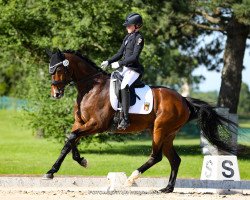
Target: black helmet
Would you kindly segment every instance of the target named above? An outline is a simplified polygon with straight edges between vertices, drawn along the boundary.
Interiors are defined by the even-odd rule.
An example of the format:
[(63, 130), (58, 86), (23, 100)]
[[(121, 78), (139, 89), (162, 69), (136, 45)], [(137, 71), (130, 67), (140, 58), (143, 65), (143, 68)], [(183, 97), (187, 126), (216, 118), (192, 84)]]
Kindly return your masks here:
[(139, 27), (141, 27), (143, 23), (141, 15), (137, 13), (133, 13), (131, 14), (130, 14), (127, 16), (125, 21), (123, 25), (126, 26), (131, 25), (135, 25)]

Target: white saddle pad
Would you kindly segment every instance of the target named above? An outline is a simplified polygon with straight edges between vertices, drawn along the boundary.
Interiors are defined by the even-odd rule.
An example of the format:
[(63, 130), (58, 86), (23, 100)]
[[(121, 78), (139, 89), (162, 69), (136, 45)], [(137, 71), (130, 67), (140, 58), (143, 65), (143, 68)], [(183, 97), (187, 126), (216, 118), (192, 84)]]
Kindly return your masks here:
[[(144, 86), (146, 87), (140, 88), (135, 88), (135, 90), (136, 94), (140, 97), (140, 101), (136, 96), (136, 101), (135, 105), (131, 106), (129, 110), (129, 113), (138, 114), (148, 114), (152, 111), (153, 105), (153, 96), (151, 88), (147, 85)], [(118, 100), (115, 94), (115, 92), (113, 86), (113, 80), (111, 80), (110, 83), (110, 100), (112, 108), (116, 111), (121, 109), (119, 108), (118, 107)]]

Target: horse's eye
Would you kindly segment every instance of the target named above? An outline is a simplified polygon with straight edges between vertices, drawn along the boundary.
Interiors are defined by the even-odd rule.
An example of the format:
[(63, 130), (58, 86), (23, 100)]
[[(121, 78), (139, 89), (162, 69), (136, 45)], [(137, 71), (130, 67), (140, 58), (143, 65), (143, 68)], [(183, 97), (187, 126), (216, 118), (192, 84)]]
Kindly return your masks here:
[(61, 66), (60, 68), (59, 66), (57, 69), (58, 72), (61, 72), (62, 70)]

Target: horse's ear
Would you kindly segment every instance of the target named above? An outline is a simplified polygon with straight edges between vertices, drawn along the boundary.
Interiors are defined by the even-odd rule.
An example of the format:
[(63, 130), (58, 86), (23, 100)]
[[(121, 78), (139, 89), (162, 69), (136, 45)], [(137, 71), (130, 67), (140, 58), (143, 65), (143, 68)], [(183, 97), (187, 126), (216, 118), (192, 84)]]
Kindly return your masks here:
[(45, 49), (46, 54), (51, 58), (53, 54), (51, 50), (47, 49)]
[(60, 57), (64, 59), (64, 56), (60, 49), (58, 47), (57, 52), (60, 56)]

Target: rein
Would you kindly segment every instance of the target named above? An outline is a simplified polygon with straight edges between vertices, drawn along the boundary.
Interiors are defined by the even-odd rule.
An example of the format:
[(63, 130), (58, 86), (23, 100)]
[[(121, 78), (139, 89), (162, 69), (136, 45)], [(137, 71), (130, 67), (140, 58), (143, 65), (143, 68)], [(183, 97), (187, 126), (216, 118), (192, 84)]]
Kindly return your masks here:
[(102, 72), (98, 72), (98, 73), (93, 74), (86, 77), (82, 79), (75, 81), (72, 80), (68, 83), (76, 84), (80, 82), (87, 82), (91, 79), (101, 74), (102, 74)]

